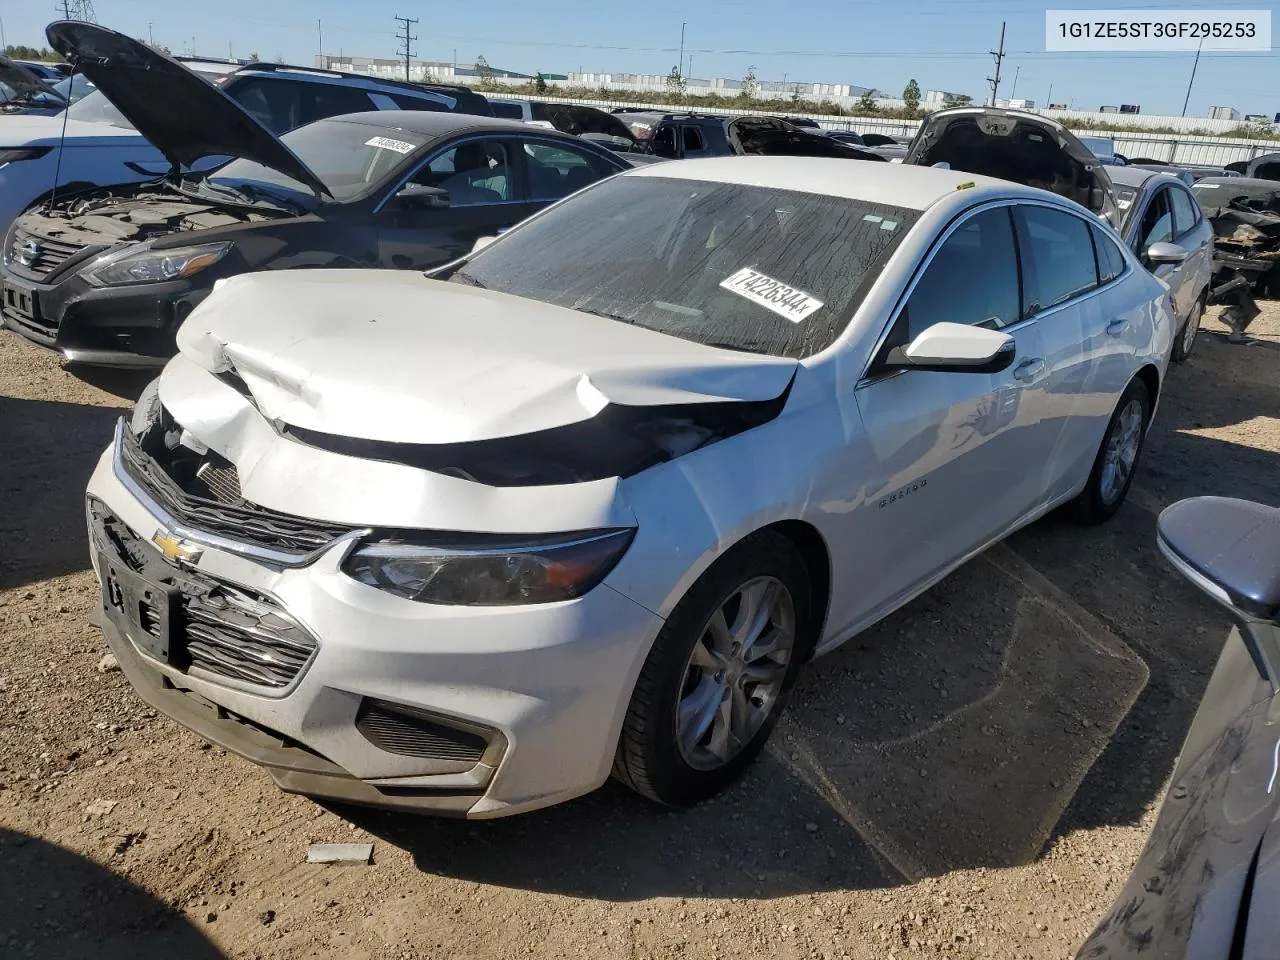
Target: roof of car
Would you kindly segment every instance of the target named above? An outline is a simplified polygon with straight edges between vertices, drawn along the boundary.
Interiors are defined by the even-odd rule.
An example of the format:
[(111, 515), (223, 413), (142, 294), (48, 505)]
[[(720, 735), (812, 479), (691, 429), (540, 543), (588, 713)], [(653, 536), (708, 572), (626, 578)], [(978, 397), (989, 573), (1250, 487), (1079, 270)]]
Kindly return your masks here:
[(581, 139), (546, 128), (530, 126), (527, 122), (452, 112), (419, 110), (375, 110), (332, 117), (326, 119), (337, 121), (360, 123), (385, 129), (398, 128), (438, 137), (473, 131), (508, 131), (562, 139), (582, 143)]
[(733, 156), (668, 162), (635, 169), (623, 175), (628, 177), (645, 176), (710, 181), (812, 193), (873, 202), (922, 211), (959, 190), (992, 190), (1004, 193), (1039, 195), (1045, 193), (1003, 180), (939, 168), (827, 158), (766, 156)]
[(1180, 179), (1161, 170), (1138, 166), (1121, 165), (1107, 167), (1107, 174), (1114, 183), (1126, 186), (1141, 187), (1154, 177), (1168, 177), (1172, 180)]

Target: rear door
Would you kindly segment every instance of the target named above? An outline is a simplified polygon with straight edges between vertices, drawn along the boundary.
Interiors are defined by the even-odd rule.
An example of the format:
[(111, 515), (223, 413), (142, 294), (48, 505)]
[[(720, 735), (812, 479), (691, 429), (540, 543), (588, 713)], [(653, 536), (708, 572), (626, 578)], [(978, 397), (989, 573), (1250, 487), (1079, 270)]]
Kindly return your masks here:
[(854, 534), (876, 550), (875, 583), (866, 585), (866, 596), (898, 598), (1008, 529), (1042, 498), (1040, 466), (1049, 454), (1053, 439), (1045, 434), (1038, 403), (1027, 400), (1037, 396), (1046, 367), (1036, 318), (1021, 318), (1019, 269), (1010, 207), (997, 205), (975, 213), (953, 226), (932, 250), (893, 323), (880, 357), (891, 347), (907, 343), (933, 324), (945, 321), (987, 326), (1008, 333), (1018, 343), (1014, 365), (999, 374), (905, 370), (879, 373), (874, 364), (854, 395), (875, 460)]
[[(435, 149), (375, 211), (381, 267), (424, 270), (469, 253), (478, 237), (494, 236), (515, 225), (529, 213), (519, 173), (520, 142), (502, 137), (469, 137)], [(437, 187), (449, 192), (448, 209), (416, 207), (398, 193), (413, 185)]]
[(528, 214), (532, 213), (599, 180), (619, 172), (620, 168), (589, 150), (581, 149), (568, 143), (527, 139), (521, 141), (517, 152), (524, 174), (524, 194), (528, 200)]
[[(1114, 396), (1111, 381), (1116, 374), (1127, 375), (1128, 363), (1115, 363), (1130, 349), (1121, 327), (1112, 327), (1116, 318), (1108, 314), (1106, 298), (1099, 296), (1099, 269), (1093, 233), (1102, 231), (1083, 217), (1049, 205), (1022, 203), (1014, 208), (1022, 267), (1022, 314), (1037, 320), (1045, 369), (1041, 380), (1031, 387), (1035, 396), (1027, 398), (1041, 413), (1046, 444), (1044, 459), (1028, 465), (1040, 473), (1045, 502), (1056, 500), (1070, 492), (1078, 480), (1087, 476), (1096, 452), (1099, 433), (1095, 419), (1104, 414), (1109, 417)], [(1107, 262), (1122, 258), (1113, 245)], [(1096, 404), (1088, 400), (1094, 390), (1102, 395)]]
[(1169, 190), (1174, 219), (1176, 242), (1191, 254), (1181, 267), (1181, 283), (1175, 299), (1179, 319), (1185, 321), (1197, 309), (1200, 296), (1208, 287), (1212, 272), (1213, 230), (1203, 215), (1192, 193), (1181, 186), (1169, 186)]

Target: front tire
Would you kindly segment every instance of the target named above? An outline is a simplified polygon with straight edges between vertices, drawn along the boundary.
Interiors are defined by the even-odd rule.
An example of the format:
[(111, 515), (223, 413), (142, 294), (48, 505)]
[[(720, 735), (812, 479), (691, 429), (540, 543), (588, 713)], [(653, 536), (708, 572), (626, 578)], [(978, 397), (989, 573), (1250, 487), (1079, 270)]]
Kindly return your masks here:
[(1072, 513), (1081, 523), (1096, 524), (1108, 520), (1116, 513), (1123, 502), (1131, 485), (1145, 438), (1146, 428), (1151, 416), (1151, 399), (1147, 388), (1141, 379), (1135, 378), (1124, 391), (1109, 423), (1085, 488), (1071, 504)]
[(694, 584), (666, 620), (640, 673), (624, 722), (614, 764), (614, 777), (648, 799), (670, 806), (687, 806), (711, 797), (737, 778), (759, 753), (782, 712), (789, 691), (812, 646), (809, 574), (804, 560), (789, 539), (776, 532), (763, 531), (749, 537), (714, 563)]

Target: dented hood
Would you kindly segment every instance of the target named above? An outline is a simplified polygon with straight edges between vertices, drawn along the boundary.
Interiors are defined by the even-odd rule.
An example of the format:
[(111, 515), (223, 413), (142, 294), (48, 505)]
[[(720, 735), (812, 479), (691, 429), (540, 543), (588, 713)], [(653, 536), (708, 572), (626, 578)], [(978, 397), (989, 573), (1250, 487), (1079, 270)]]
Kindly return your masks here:
[(607, 406), (637, 407), (770, 400), (783, 396), (797, 368), (796, 361), (713, 348), (577, 311), (406, 272), (365, 270), (311, 270), (238, 276), (221, 282), (181, 328), (176, 339), (182, 355), (249, 392), (262, 415), (278, 423), (330, 435), (406, 444), (453, 444), (530, 434), (592, 419)]
[(929, 166), (944, 163), (954, 170), (988, 176), (1043, 189), (1066, 197), (1118, 224), (1111, 181), (1101, 161), (1064, 126), (1043, 116), (1021, 111), (987, 107), (962, 107), (937, 111), (926, 116), (906, 152), (902, 163)]
[(172, 164), (189, 167), (206, 156), (231, 156), (259, 162), (323, 193), (328, 192), (322, 181), (291, 150), (221, 90), (181, 64), (131, 38), (95, 24), (73, 21), (50, 23), (45, 32), (51, 46), (85, 75)]

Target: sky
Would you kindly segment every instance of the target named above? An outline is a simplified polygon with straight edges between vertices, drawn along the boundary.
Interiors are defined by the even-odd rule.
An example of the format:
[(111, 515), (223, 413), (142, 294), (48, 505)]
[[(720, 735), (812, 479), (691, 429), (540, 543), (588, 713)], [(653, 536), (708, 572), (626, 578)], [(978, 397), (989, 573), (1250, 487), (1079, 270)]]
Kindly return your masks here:
[[(1193, 65), (1194, 53), (1045, 53), (1045, 4), (1018, 0), (784, 0), (651, 0), (639, 5), (597, 0), (390, 0), (219, 0), (209, 3), (179, 3), (172, 0), (94, 0), (98, 22), (146, 40), (148, 34), (177, 53), (248, 56), (311, 64), (323, 37), (323, 52), (380, 57), (397, 55), (395, 15), (417, 17), (415, 52), (423, 59), (472, 63), (481, 54), (494, 66), (519, 72), (625, 72), (666, 74), (678, 60), (683, 22), (686, 76), (741, 78), (753, 65), (760, 79), (854, 84), (897, 97), (911, 78), (924, 90), (939, 89), (986, 98), (1002, 19), (1007, 21), (1000, 96), (1026, 97), (1043, 106), (1052, 87), (1052, 100), (1090, 111), (1106, 105), (1139, 104), (1144, 114), (1181, 114)], [(1186, 115), (1205, 116), (1210, 105), (1229, 105), (1247, 113), (1280, 113), (1280, 59), (1274, 41), (1271, 52), (1201, 54)], [(44, 46), (43, 30), (54, 3), (0, 0), (5, 42)], [(1211, 9), (1224, 16), (1234, 10), (1267, 8), (1260, 0), (1131, 0), (1124, 10)], [(1059, 0), (1052, 7), (1117, 9), (1123, 2), (1073, 4)]]

